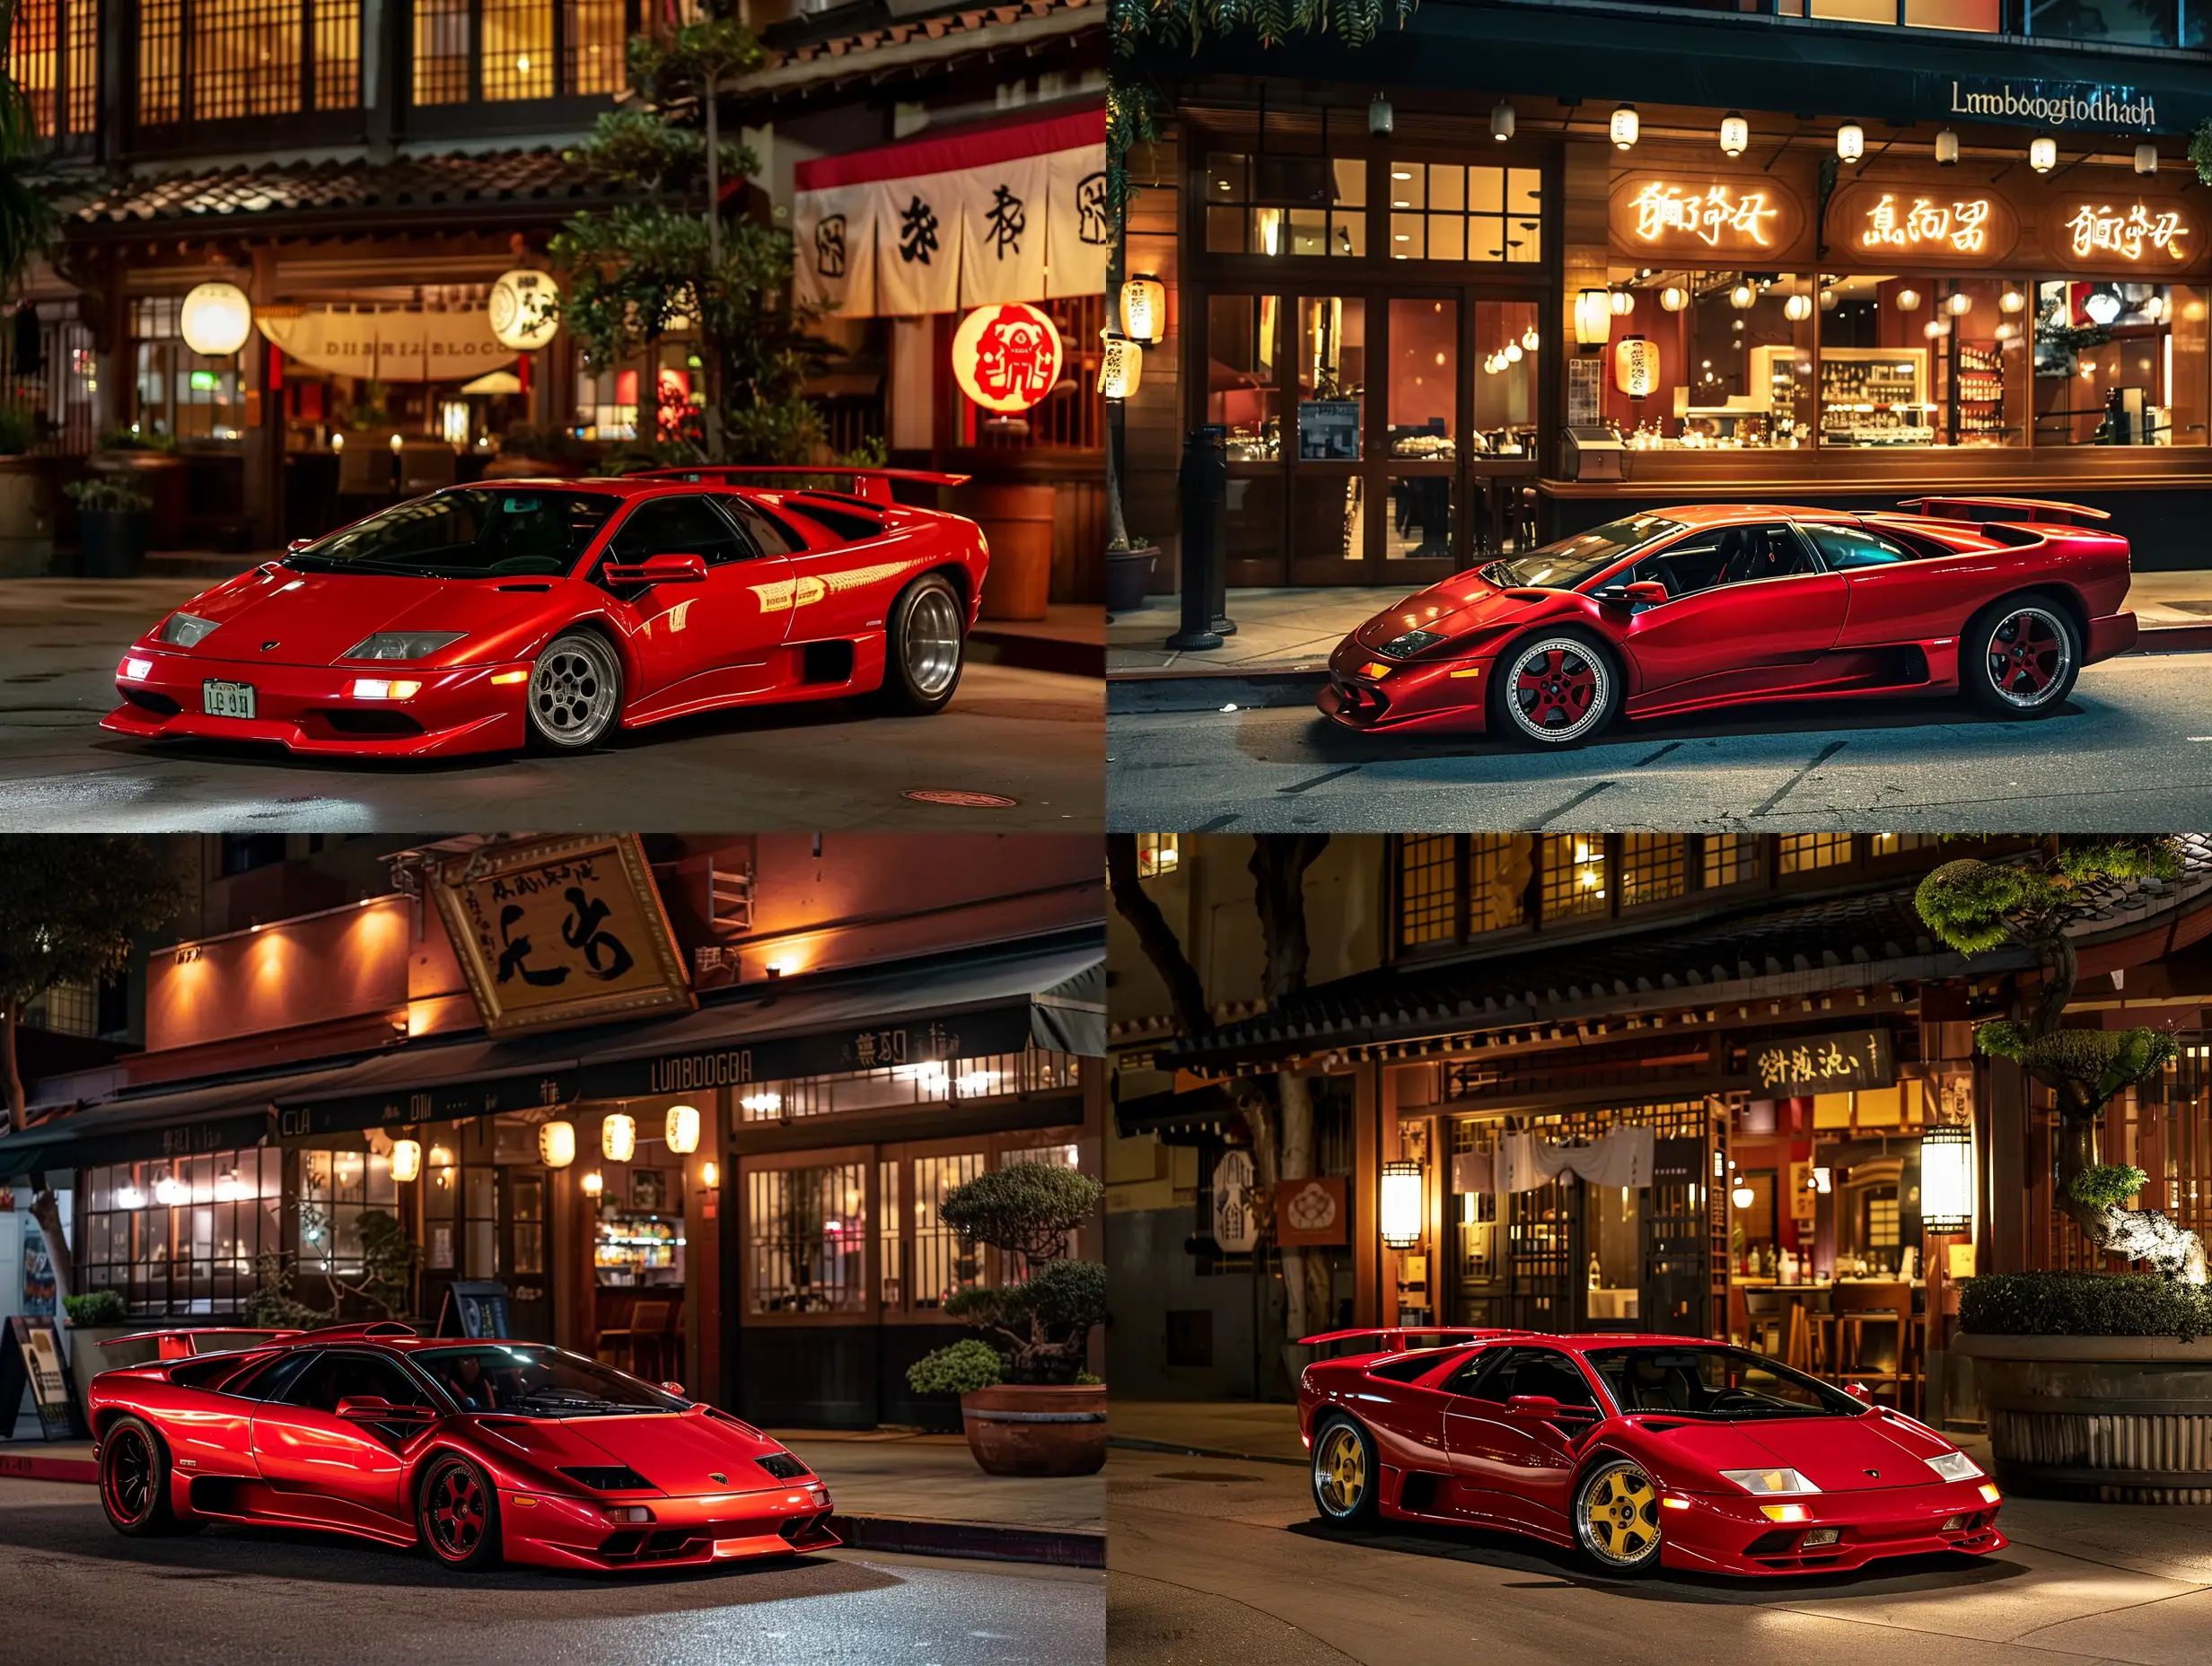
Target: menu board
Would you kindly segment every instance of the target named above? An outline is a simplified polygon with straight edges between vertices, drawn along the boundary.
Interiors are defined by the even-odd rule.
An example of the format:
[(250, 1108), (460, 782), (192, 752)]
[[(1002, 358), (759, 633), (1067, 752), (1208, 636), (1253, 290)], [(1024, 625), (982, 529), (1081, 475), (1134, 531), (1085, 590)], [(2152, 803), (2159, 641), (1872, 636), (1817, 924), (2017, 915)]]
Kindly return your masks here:
[(1351, 461), (1359, 458), (1359, 405), (1356, 400), (1304, 400), (1298, 404), (1298, 456), (1300, 460)]

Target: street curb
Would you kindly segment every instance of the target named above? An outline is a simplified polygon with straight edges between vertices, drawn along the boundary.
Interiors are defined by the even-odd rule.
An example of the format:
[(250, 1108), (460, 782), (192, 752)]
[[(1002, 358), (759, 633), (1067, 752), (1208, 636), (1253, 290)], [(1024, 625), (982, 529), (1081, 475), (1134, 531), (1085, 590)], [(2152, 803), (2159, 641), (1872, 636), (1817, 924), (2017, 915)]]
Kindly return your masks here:
[(1311, 706), (1319, 688), (1329, 680), (1326, 670), (1227, 676), (1213, 673), (1183, 678), (1108, 679), (1108, 715), (1149, 713), (1218, 711), (1232, 705), (1241, 710)]
[(2131, 653), (2199, 652), (2212, 651), (2212, 624), (2150, 628), (2140, 630)]
[(1110, 1435), (1108, 1443), (1110, 1448), (1171, 1455), (1208, 1458), (1225, 1460), (1267, 1463), (1303, 1469), (1306, 1466), (1304, 1459), (1265, 1455)]
[(971, 657), (980, 662), (1094, 679), (1103, 678), (1106, 667), (1105, 644), (997, 628), (988, 624), (979, 624), (970, 631), (967, 639)]
[(1105, 1566), (1105, 1533), (1098, 1531), (1025, 1528), (987, 1523), (884, 1516), (850, 1516), (837, 1513), (829, 1525), (848, 1548), (972, 1559), (1001, 1560), (1098, 1569)]
[(0, 1478), (23, 1478), (89, 1485), (98, 1485), (98, 1465), (93, 1460), (70, 1459), (0, 1451)]

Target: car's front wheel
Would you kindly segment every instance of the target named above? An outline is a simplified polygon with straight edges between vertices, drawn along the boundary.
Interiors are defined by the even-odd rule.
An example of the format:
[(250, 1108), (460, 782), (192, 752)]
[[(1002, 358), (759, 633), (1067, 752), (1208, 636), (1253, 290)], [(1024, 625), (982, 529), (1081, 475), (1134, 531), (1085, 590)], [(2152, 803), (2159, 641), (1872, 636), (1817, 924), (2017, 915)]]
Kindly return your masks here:
[(1975, 615), (1961, 642), (1961, 680), (1970, 699), (1982, 709), (2007, 718), (2046, 716), (2063, 704), (2078, 676), (2082, 657), (2080, 633), (2066, 609), (2046, 596), (2033, 593), (2003, 600)]
[(166, 1446), (152, 1426), (136, 1416), (125, 1416), (113, 1425), (101, 1444), (99, 1476), (101, 1502), (109, 1520), (118, 1531), (135, 1538), (176, 1533), (196, 1524), (179, 1521), (171, 1500), (171, 1469)]
[(1313, 1496), (1323, 1519), (1332, 1525), (1346, 1527), (1369, 1525), (1375, 1517), (1380, 1473), (1372, 1437), (1356, 1421), (1339, 1416), (1325, 1423), (1314, 1434), (1311, 1476)]
[(547, 646), (533, 667), (526, 693), (525, 712), (531, 741), (547, 749), (562, 752), (584, 752), (599, 743), (619, 717), (622, 697), (622, 671), (611, 644), (594, 630), (566, 631)]
[(500, 1529), (496, 1492), (488, 1477), (474, 1462), (450, 1454), (435, 1460), (423, 1478), (418, 1499), (418, 1530), (423, 1541), (441, 1565), (471, 1572), (496, 1565), (500, 1556)]
[(1591, 1468), (1576, 1489), (1573, 1514), (1576, 1539), (1587, 1560), (1600, 1571), (1615, 1575), (1632, 1575), (1648, 1571), (1658, 1564), (1662, 1548), (1657, 1491), (1649, 1475), (1632, 1460), (1614, 1456)]
[(1577, 630), (1540, 632), (1514, 644), (1497, 659), (1489, 698), (1493, 730), (1544, 747), (1564, 747), (1578, 744), (1602, 732), (1614, 719), (1621, 700), (1620, 678), (1611, 656), (1593, 638)]
[(941, 574), (929, 574), (911, 583), (893, 602), (886, 625), (886, 665), (882, 690), (883, 702), (895, 713), (928, 715), (943, 708), (957, 688), (963, 665), (966, 609), (952, 584)]

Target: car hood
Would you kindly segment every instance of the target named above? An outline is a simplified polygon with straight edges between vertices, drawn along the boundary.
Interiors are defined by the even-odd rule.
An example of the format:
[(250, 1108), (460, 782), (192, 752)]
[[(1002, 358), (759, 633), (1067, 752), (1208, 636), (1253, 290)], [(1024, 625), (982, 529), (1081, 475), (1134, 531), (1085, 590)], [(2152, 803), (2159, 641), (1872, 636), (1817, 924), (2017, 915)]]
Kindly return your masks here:
[(1498, 589), (1472, 572), (1455, 575), (1411, 596), (1367, 620), (1355, 634), (1362, 646), (1377, 651), (1405, 632), (1419, 628), (1454, 637), (1513, 626), (1549, 612), (1567, 601), (1569, 592)]
[(1824, 1492), (1844, 1492), (1936, 1484), (1939, 1480), (1923, 1458), (1877, 1415), (1765, 1421), (1738, 1426), (1778, 1463), (1794, 1468)]
[(542, 612), (550, 589), (548, 581), (444, 580), (390, 574), (304, 572), (270, 563), (201, 594), (180, 609), (217, 624), (189, 653), (214, 658), (301, 666), (329, 666), (373, 632), (383, 630), (461, 631), (465, 636), (422, 664), (467, 664), (482, 653), (482, 644)]
[(698, 1409), (678, 1415), (612, 1416), (567, 1420), (561, 1426), (566, 1434), (600, 1455), (572, 1460), (585, 1463), (613, 1461), (628, 1465), (666, 1495), (682, 1496), (790, 1486), (794, 1483), (771, 1476), (754, 1461), (757, 1458), (786, 1450), (777, 1442)]

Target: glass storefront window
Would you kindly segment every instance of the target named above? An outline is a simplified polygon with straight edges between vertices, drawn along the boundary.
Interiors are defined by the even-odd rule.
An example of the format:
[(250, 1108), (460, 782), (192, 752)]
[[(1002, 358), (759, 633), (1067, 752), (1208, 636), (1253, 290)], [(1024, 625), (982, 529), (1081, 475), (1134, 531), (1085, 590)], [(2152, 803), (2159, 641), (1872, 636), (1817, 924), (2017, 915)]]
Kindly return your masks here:
[(867, 1297), (862, 1271), (866, 1241), (865, 1163), (850, 1162), (813, 1167), (752, 1171), (747, 1177), (747, 1293), (749, 1310), (755, 1313), (801, 1313), (863, 1310)]
[(1453, 479), (1447, 474), (1433, 474), (1410, 478), (1392, 477), (1389, 481), (1389, 521), (1384, 538), (1384, 556), (1388, 559), (1450, 558), (1453, 553)]
[(1361, 257), (1365, 254), (1366, 163), (1364, 160), (1266, 153), (1250, 155), (1216, 152), (1207, 157), (1205, 182), (1207, 250), (1211, 253)]
[(1459, 308), (1456, 301), (1442, 299), (1393, 299), (1389, 302), (1389, 366), (1387, 411), (1389, 453), (1391, 457), (1426, 461), (1449, 461), (1454, 458), (1457, 416)]
[(2032, 327), (2034, 443), (2039, 445), (2194, 445), (2207, 443), (2207, 292), (2199, 287), (2060, 280), (2036, 285)]
[(1280, 328), (1280, 303), (1275, 296), (1211, 295), (1207, 309), (1207, 422), (1226, 430), (1227, 458), (1233, 462), (1278, 460), (1281, 444), (1277, 355)]
[(1540, 308), (1536, 303), (1478, 301), (1474, 306), (1474, 346), (1480, 370), (1473, 383), (1473, 430), (1467, 439), (1471, 452), (1507, 456), (1533, 456), (1539, 405), (1540, 346)]
[[(1612, 294), (1628, 298), (1629, 310), (1613, 316), (1602, 376), (1602, 405), (1607, 418), (1636, 450), (1790, 448), (1811, 444), (1813, 311), (1810, 283), (1792, 276), (1717, 270), (1620, 272), (1613, 273)], [(1647, 342), (1656, 357), (1647, 390), (1640, 396), (1621, 387), (1617, 362), (1622, 342)]]
[(736, 1119), (740, 1124), (788, 1121), (844, 1112), (970, 1101), (1073, 1088), (1077, 1083), (1076, 1057), (1032, 1047), (1021, 1053), (887, 1065), (874, 1069), (750, 1083), (740, 1090)]
[(1298, 460), (1304, 461), (1356, 461), (1363, 456), (1362, 412), (1367, 370), (1364, 301), (1337, 297), (1302, 297), (1298, 303), (1299, 340), (1297, 375)]
[(944, 1198), (958, 1187), (982, 1175), (987, 1166), (985, 1154), (979, 1151), (949, 1155), (917, 1158), (913, 1163), (914, 1221), (914, 1304), (917, 1309), (938, 1309), (949, 1296), (982, 1284), (979, 1246), (964, 1242), (957, 1232), (942, 1220), (939, 1212)]
[(1585, 914), (1602, 914), (1607, 910), (1606, 860), (1602, 835), (1545, 835), (1543, 859), (1542, 908), (1545, 919), (1553, 920)]
[(1393, 259), (1534, 264), (1541, 260), (1541, 189), (1540, 171), (1531, 168), (1436, 163), (1394, 160), (1390, 163), (1391, 253)]
[(77, 1279), (81, 1290), (113, 1289), (122, 1294), (134, 1316), (230, 1316), (241, 1313), (259, 1286), (259, 1257), (280, 1249), (283, 1156), (276, 1148), (208, 1153), (196, 1157), (90, 1168), (84, 1173), (83, 1212), (78, 1226)]
[(2010, 278), (1961, 278), (1906, 274), (1821, 278), (1819, 296), (1820, 346), (1818, 374), (1821, 444), (1839, 449), (1907, 445), (2017, 445), (2026, 443), (2025, 285)]
[(338, 1276), (357, 1276), (363, 1270), (362, 1218), (370, 1212), (397, 1214), (397, 1189), (387, 1156), (366, 1150), (304, 1150), (301, 1155), (300, 1196), (301, 1259), (303, 1270)]

